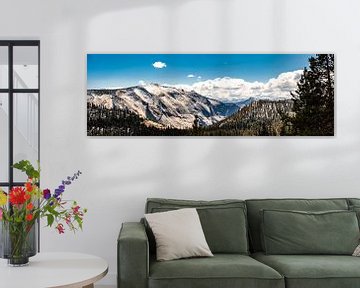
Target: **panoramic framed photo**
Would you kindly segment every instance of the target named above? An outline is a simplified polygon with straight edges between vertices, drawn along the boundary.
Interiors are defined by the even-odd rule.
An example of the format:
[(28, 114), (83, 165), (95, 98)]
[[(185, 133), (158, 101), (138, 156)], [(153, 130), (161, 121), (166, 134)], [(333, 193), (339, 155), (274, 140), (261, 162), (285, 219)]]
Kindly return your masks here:
[(87, 54), (87, 136), (334, 136), (334, 91), (335, 67), (334, 54)]

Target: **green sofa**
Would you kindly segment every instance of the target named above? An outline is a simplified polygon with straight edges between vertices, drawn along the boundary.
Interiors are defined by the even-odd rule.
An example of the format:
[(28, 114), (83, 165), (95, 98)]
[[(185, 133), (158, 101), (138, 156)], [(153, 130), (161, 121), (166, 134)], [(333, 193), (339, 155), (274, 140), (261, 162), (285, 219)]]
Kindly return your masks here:
[[(360, 199), (270, 199), (199, 201), (163, 199), (152, 198), (147, 200), (145, 213), (162, 212), (177, 209), (191, 207), (197, 208), (205, 236), (214, 257), (185, 259), (160, 262), (155, 260), (156, 250), (154, 236), (143, 220), (136, 223), (123, 223), (118, 240), (118, 288), (258, 288), (355, 288), (360, 287), (360, 257), (345, 255), (341, 252), (329, 255), (322, 253), (318, 255), (301, 253), (301, 247), (296, 251), (296, 255), (285, 255), (269, 254), (264, 251), (264, 240), (267, 250), (273, 241), (277, 235), (264, 236), (262, 230), (264, 211), (302, 211), (309, 211), (304, 215), (295, 215), (286, 216), (281, 226), (288, 221), (293, 221), (291, 217), (311, 217), (310, 222), (317, 217), (322, 217), (332, 225), (336, 225), (331, 217), (342, 217), (344, 223), (338, 223), (340, 228), (353, 230), (356, 224), (356, 237), (358, 242), (358, 222), (356, 218), (357, 212), (360, 216)], [(337, 247), (344, 241), (339, 239), (329, 242), (331, 246)], [(285, 245), (297, 243), (297, 239), (292, 239), (290, 234), (290, 240)], [(358, 245), (350, 241), (345, 245)], [(305, 219), (304, 228), (309, 221)], [(274, 217), (266, 221), (273, 220), (278, 218)], [(282, 239), (275, 244), (282, 243)]]

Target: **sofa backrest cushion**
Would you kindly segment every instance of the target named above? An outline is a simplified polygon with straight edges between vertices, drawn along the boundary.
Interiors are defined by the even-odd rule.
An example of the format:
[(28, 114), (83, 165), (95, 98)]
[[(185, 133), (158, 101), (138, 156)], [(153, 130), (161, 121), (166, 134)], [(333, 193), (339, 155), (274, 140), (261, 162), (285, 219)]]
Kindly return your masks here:
[(269, 209), (278, 210), (286, 210), (309, 211), (319, 211), (342, 210), (348, 210), (348, 205), (346, 199), (255, 199), (253, 200), (246, 200), (247, 211), (248, 215), (247, 220), (248, 220), (249, 228), (250, 244), (252, 252), (257, 252), (262, 251), (261, 238), (261, 214), (261, 210)]
[[(247, 215), (245, 202), (241, 200), (227, 200), (205, 201), (181, 200), (167, 199), (151, 198), (147, 200), (146, 209), (145, 213), (153, 213), (162, 212), (184, 208), (196, 208), (199, 216), (205, 237), (210, 249), (214, 253), (227, 253), (248, 254), (249, 252), (247, 225)], [(151, 242), (155, 241), (148, 228), (149, 240)], [(149, 243), (153, 248), (154, 244)]]
[(358, 198), (349, 198), (347, 199), (349, 207), (354, 206), (360, 206), (360, 199)]
[(266, 254), (271, 255), (279, 255), (283, 254), (292, 255), (316, 254), (343, 255), (352, 255), (359, 242), (359, 236), (360, 236), (357, 217), (355, 212), (346, 210), (317, 212), (290, 211), (286, 210), (262, 210), (262, 224), (261, 222), (262, 232), (263, 248)]
[(347, 201), (348, 199), (349, 210), (351, 211), (355, 211), (357, 215), (359, 227), (360, 229), (360, 199), (356, 198), (348, 198)]

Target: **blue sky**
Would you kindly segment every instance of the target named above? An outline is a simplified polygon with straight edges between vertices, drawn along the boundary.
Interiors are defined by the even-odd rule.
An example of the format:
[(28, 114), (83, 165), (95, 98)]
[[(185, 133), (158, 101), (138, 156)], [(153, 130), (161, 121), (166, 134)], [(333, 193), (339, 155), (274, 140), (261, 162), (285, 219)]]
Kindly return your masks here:
[(280, 73), (298, 70), (308, 66), (308, 59), (314, 54), (87, 54), (87, 84), (88, 88), (127, 87), (137, 85), (141, 80), (149, 83), (170, 84), (186, 84), (191, 85), (195, 82), (224, 77), (239, 78), (251, 82), (256, 81), (265, 82), (272, 78), (277, 77)]

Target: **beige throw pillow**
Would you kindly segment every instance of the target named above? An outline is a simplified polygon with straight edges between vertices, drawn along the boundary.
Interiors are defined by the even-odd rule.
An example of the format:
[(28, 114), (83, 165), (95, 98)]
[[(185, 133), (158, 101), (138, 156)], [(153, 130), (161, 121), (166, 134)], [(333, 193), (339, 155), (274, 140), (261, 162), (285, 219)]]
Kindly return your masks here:
[(352, 255), (353, 256), (360, 257), (360, 243), (355, 249)]
[(206, 241), (198, 214), (195, 208), (187, 208), (171, 211), (158, 213), (146, 214), (144, 215), (155, 237), (156, 243), (157, 260), (159, 261), (172, 260), (182, 258), (208, 256), (213, 256)]

